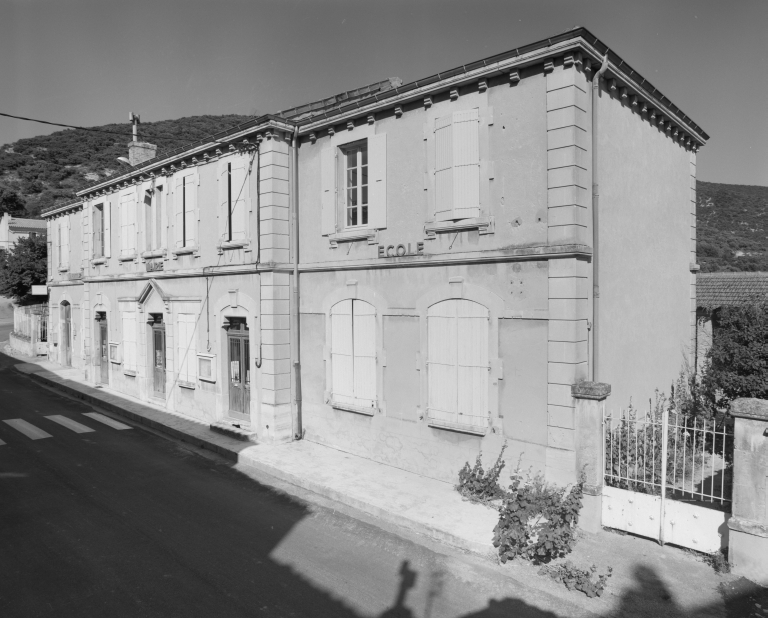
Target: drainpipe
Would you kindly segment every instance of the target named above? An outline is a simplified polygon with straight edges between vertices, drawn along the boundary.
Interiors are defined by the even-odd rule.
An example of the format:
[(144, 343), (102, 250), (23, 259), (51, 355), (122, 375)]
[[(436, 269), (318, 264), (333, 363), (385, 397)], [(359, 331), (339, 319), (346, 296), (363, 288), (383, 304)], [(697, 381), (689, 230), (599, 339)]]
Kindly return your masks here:
[(291, 188), (290, 186), (293, 237), (292, 241), (293, 255), (293, 269), (291, 302), (291, 330), (292, 334), (291, 341), (292, 365), (294, 376), (293, 436), (295, 440), (299, 440), (303, 437), (302, 416), (302, 400), (300, 354), (299, 279), (299, 232), (298, 197), (298, 126), (295, 126), (292, 138), (292, 149), (293, 159), (291, 169)]
[(598, 333), (599, 311), (599, 216), (599, 186), (598, 163), (598, 112), (599, 86), (600, 80), (608, 68), (608, 52), (606, 51), (600, 68), (593, 77), (591, 90), (592, 96), (591, 104), (592, 120), (591, 126), (592, 136), (592, 247), (593, 253), (592, 258), (593, 292), (592, 315), (592, 329), (591, 381), (599, 382), (599, 342)]

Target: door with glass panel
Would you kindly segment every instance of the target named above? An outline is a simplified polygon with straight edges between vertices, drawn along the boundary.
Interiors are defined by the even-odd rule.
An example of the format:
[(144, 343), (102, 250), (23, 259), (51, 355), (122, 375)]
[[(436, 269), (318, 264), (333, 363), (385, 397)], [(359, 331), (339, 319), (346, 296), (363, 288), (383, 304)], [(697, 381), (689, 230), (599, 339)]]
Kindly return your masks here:
[(166, 348), (165, 325), (162, 319), (162, 315), (153, 315), (151, 327), (152, 344), (151, 348), (152, 352), (152, 357), (151, 361), (153, 369), (153, 396), (159, 398), (165, 398), (166, 380)]
[(229, 416), (239, 420), (250, 420), (250, 355), (249, 330), (245, 319), (230, 318), (227, 334), (228, 354), (229, 400)]
[(71, 366), (71, 305), (65, 300), (61, 305), (61, 351), (60, 364), (67, 366)]
[(99, 383), (107, 385), (109, 384), (109, 360), (108, 356), (109, 352), (108, 335), (108, 325), (105, 317), (97, 322), (100, 362)]

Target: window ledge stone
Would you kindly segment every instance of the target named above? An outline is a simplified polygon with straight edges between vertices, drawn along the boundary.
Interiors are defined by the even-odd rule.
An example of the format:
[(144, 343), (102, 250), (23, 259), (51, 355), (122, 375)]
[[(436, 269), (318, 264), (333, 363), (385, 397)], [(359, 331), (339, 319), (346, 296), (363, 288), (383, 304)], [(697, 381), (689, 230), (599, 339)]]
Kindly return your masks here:
[(123, 372), (124, 375), (132, 377), (136, 377), (137, 376), (137, 372), (136, 370), (132, 370), (124, 369)]
[(379, 407), (370, 407), (358, 406), (351, 404), (335, 401), (330, 398), (329, 404), (331, 407), (338, 410), (350, 412), (366, 416), (374, 416), (379, 411)]
[(172, 252), (175, 256), (192, 254), (198, 251), (198, 245), (191, 245), (189, 246), (181, 247), (176, 249)]
[(67, 266), (59, 266), (58, 269), (59, 272), (67, 272), (69, 269), (69, 267)]
[(118, 258), (120, 262), (136, 261), (135, 260), (137, 256), (136, 252), (131, 254), (123, 255), (122, 255)]
[(182, 388), (194, 390), (196, 388), (196, 384), (193, 382), (189, 382), (181, 380), (177, 381), (178, 386)]
[(428, 426), (435, 428), (481, 436), (485, 436), (489, 429), (485, 426), (471, 425), (451, 422), (428, 418), (427, 421)]
[(246, 240), (241, 240), (239, 241), (226, 241), (222, 242), (219, 246), (220, 251), (222, 252), (225, 250), (243, 249), (248, 247), (250, 243)]
[(165, 256), (165, 249), (158, 249), (156, 250), (150, 250), (142, 252), (141, 257), (144, 259), (149, 259), (163, 257)]
[(487, 216), (483, 217), (476, 217), (451, 221), (431, 221), (426, 223), (424, 229), (425, 239), (435, 239), (437, 234), (463, 231), (478, 230), (480, 235), (493, 234), (495, 230), (495, 220), (494, 216)]
[(94, 266), (105, 264), (107, 263), (107, 258), (105, 257), (100, 257), (92, 259), (91, 264)]
[(378, 230), (371, 228), (355, 228), (333, 233), (328, 235), (328, 237), (331, 248), (338, 248), (338, 243), (351, 242), (362, 240), (367, 240), (369, 245), (375, 245), (378, 241)]

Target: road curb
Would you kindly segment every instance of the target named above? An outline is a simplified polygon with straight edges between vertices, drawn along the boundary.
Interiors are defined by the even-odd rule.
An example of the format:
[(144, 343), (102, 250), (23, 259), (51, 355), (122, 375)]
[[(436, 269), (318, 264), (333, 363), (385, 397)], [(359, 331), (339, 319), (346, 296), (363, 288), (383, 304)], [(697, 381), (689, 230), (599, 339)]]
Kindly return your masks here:
[[(250, 457), (247, 451), (241, 453), (237, 450), (216, 443), (216, 439), (222, 437), (206, 426), (199, 429), (211, 432), (211, 440), (184, 431), (138, 413), (89, 393), (85, 390), (94, 387), (66, 384), (66, 378), (55, 379), (36, 372), (27, 373), (14, 366), (14, 371), (43, 385), (59, 391), (77, 399), (189, 444), (208, 450), (257, 473), (265, 474), (287, 484), (309, 491), (358, 511), (381, 522), (450, 546), (456, 549), (486, 558), (493, 549), (492, 545), (481, 543), (455, 535), (450, 532), (410, 518), (396, 511), (380, 507), (315, 481), (310, 477), (304, 477), (287, 472), (272, 464)], [(228, 437), (241, 448), (254, 444)], [(167, 413), (156, 411), (158, 415)]]

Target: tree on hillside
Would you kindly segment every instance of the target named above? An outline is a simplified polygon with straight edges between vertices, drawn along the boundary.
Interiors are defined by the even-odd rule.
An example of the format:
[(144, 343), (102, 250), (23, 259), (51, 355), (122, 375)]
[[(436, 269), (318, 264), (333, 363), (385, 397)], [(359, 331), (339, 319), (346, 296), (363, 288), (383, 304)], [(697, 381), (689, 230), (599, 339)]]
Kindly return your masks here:
[(42, 285), (46, 283), (47, 273), (47, 239), (41, 235), (18, 239), (12, 249), (7, 252), (0, 252), (0, 295), (9, 296), (22, 304), (32, 301), (31, 290), (32, 285)]
[(715, 319), (715, 331), (711, 347), (708, 352), (702, 378), (704, 393), (709, 402), (720, 408), (728, 406), (732, 400), (741, 397), (750, 397), (768, 399), (768, 303), (760, 303), (736, 307), (724, 307), (719, 310)]
[(8, 213), (13, 216), (22, 216), (25, 212), (25, 205), (23, 199), (15, 192), (6, 188), (0, 187), (0, 216), (6, 213)]

